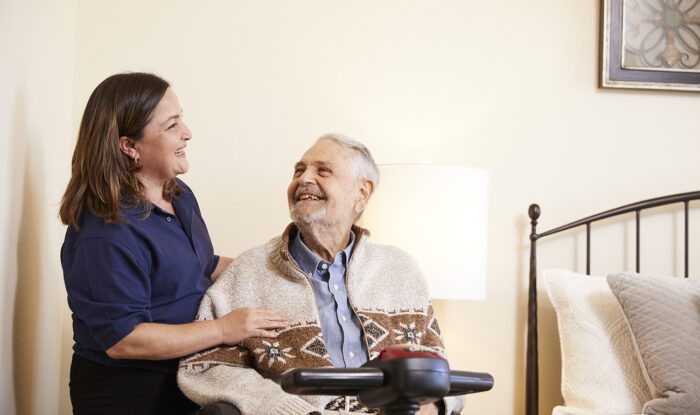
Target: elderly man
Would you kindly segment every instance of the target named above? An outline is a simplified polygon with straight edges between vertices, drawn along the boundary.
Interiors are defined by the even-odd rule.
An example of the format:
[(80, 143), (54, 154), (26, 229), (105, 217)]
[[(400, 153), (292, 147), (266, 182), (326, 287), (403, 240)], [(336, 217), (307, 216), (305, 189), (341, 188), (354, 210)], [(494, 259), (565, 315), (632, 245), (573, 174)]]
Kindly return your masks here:
[[(221, 400), (235, 404), (244, 415), (290, 415), (368, 412), (354, 397), (300, 396), (285, 393), (276, 382), (284, 372), (297, 367), (358, 367), (387, 347), (399, 344), (419, 344), (444, 352), (439, 329), (429, 301), (427, 286), (414, 260), (396, 248), (369, 243), (369, 231), (354, 225), (366, 207), (379, 179), (378, 169), (366, 146), (339, 135), (327, 135), (320, 138), (296, 164), (288, 192), (290, 214), (293, 221), (282, 234), (264, 245), (245, 252), (227, 269), (207, 292), (201, 304), (198, 319), (212, 319), (238, 308), (263, 306), (287, 314), (292, 324), (279, 331), (276, 339), (252, 338), (232, 347), (218, 347), (194, 355), (182, 360), (178, 376), (180, 387), (189, 398), (202, 405)], [(448, 414), (461, 409), (461, 399), (448, 398), (436, 404), (424, 405), (419, 414)]]

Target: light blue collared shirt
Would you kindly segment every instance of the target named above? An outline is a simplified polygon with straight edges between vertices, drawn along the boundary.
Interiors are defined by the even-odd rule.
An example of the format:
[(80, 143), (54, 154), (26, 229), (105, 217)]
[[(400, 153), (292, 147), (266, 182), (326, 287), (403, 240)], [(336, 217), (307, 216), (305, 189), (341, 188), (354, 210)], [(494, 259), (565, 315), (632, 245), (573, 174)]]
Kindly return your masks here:
[(349, 245), (342, 251), (337, 253), (332, 263), (323, 260), (306, 246), (301, 237), (301, 233), (297, 232), (296, 236), (290, 243), (290, 253), (310, 280), (312, 284), (317, 307), (320, 317), (323, 336), (329, 355), (334, 367), (343, 367), (352, 368), (359, 367), (367, 361), (367, 353), (360, 322), (349, 304), (345, 280), (346, 269), (355, 241), (355, 234), (351, 231)]

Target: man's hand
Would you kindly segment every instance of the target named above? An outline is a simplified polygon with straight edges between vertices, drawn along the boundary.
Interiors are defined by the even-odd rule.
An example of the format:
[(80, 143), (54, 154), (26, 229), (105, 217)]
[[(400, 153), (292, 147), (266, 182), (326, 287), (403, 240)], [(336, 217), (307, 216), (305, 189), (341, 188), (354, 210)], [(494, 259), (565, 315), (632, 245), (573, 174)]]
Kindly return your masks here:
[(254, 337), (263, 337), (272, 338), (277, 337), (277, 332), (273, 329), (286, 328), (289, 324), (289, 319), (274, 311), (263, 308), (241, 308), (232, 311), (217, 320), (221, 335), (221, 343), (229, 345), (237, 344), (246, 339)]
[(420, 409), (416, 414), (417, 415), (439, 415), (438, 408), (435, 403), (429, 403), (431, 404), (422, 405)]

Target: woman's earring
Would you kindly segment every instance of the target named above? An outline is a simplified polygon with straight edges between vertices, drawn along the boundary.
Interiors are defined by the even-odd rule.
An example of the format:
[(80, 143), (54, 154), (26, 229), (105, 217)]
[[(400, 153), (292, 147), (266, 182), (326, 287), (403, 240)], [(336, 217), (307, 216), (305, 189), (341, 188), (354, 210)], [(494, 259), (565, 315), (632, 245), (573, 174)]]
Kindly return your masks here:
[(137, 167), (138, 165), (138, 154), (136, 154), (134, 158), (134, 162)]

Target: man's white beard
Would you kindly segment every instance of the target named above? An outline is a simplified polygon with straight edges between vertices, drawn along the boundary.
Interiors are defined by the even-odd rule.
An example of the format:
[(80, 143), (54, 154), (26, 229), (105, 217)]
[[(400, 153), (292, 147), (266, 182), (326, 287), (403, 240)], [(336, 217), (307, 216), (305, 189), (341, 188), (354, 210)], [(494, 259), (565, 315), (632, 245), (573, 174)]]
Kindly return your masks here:
[(305, 214), (300, 212), (299, 213), (299, 209), (293, 208), (290, 209), (290, 216), (293, 221), (297, 224), (311, 225), (317, 223), (322, 222), (326, 214), (326, 208), (322, 207), (315, 209)]

